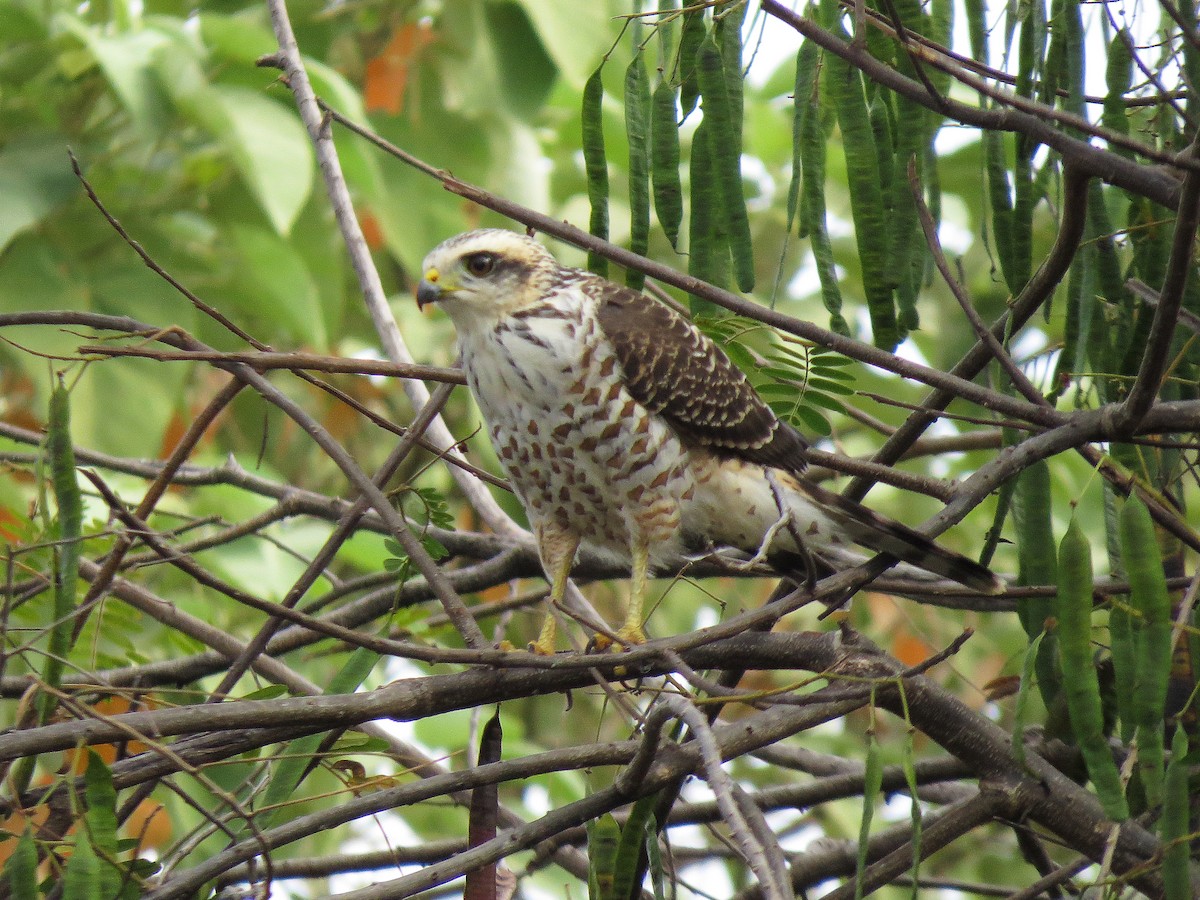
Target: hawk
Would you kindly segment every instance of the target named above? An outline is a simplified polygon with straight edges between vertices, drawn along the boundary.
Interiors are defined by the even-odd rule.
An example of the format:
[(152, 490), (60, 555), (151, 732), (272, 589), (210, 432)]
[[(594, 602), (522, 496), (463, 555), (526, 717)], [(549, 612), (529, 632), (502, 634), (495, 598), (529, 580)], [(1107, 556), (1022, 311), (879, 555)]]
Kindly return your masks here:
[[(642, 600), (650, 570), (674, 571), (697, 554), (730, 548), (755, 558), (805, 558), (810, 576), (813, 554), (853, 542), (980, 591), (995, 594), (1002, 584), (986, 567), (936, 545), (930, 538), (805, 480), (806, 442), (797, 430), (778, 418), (722, 350), (682, 315), (641, 293), (580, 269), (562, 267), (537, 241), (511, 232), (486, 228), (447, 239), (424, 258), (417, 305), (436, 303), (454, 320), (461, 363), (501, 463), (527, 513), (554, 603), (562, 601), (573, 559), (581, 543), (631, 566), (630, 603), (617, 637), (627, 644), (642, 643)], [(532, 650), (554, 653), (554, 617), (550, 614)]]

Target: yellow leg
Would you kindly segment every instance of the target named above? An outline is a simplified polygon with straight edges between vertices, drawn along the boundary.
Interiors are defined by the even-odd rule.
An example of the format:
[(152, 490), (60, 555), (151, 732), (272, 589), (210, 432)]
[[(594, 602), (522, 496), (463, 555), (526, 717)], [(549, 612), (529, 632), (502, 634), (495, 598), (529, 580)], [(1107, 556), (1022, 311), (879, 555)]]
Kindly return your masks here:
[(647, 639), (642, 627), (643, 609), (643, 599), (647, 588), (649, 561), (649, 546), (644, 538), (637, 538), (631, 544), (631, 571), (630, 594), (625, 620), (617, 634), (620, 640), (629, 645), (645, 643)]
[(560, 604), (564, 596), (572, 562), (580, 541), (579, 537), (556, 531), (535, 529), (535, 535), (542, 558), (543, 566), (551, 580), (550, 606), (537, 639), (528, 645), (529, 651), (542, 655), (551, 655), (555, 654), (556, 623), (554, 606)]
[[(631, 564), (630, 597), (627, 605), (625, 620), (616, 633), (616, 641), (626, 646), (638, 645), (646, 642), (647, 638), (642, 628), (643, 602), (648, 578), (649, 558), (649, 545), (644, 539), (635, 539), (631, 545)], [(611, 636), (598, 634), (593, 638), (592, 645), (598, 651), (607, 650), (614, 642)]]
[(528, 650), (534, 654), (551, 656), (555, 654), (556, 640), (556, 620), (553, 610), (548, 610), (545, 616), (537, 639), (528, 645)]

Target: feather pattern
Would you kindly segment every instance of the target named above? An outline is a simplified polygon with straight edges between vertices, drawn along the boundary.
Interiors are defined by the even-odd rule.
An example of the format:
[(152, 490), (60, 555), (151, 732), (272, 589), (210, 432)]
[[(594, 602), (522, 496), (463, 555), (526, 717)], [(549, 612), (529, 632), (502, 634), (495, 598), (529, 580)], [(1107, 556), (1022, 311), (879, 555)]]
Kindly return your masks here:
[(704, 447), (717, 453), (796, 472), (804, 470), (806, 442), (794, 428), (779, 419), (755, 391), (746, 377), (716, 344), (691, 323), (666, 306), (628, 288), (597, 278), (589, 286), (597, 301), (597, 313), (602, 329), (614, 348), (631, 394), (648, 409), (663, 416), (686, 444)]
[[(684, 317), (643, 294), (582, 270), (563, 267), (535, 241), (509, 232), (483, 229), (450, 239), (427, 256), (417, 301), (437, 304), (455, 320), (460, 356), (499, 458), (525, 508), (557, 597), (579, 543), (630, 561), (634, 599), (639, 598), (649, 569), (676, 570), (692, 552), (726, 548), (770, 560), (791, 554), (819, 563), (822, 550), (839, 551), (852, 542), (990, 594), (1003, 586), (985, 566), (942, 547), (927, 536), (812, 483), (803, 476), (807, 443), (795, 429), (779, 419), (722, 349)], [(632, 605), (623, 633), (635, 640), (640, 636), (640, 605)]]

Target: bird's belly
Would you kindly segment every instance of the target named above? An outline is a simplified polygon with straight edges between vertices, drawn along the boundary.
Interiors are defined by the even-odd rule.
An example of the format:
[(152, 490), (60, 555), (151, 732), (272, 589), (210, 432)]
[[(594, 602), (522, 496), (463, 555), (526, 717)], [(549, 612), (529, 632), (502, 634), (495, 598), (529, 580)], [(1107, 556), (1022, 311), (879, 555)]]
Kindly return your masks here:
[(513, 397), (488, 411), (490, 434), (499, 459), (534, 525), (545, 521), (580, 537), (584, 544), (626, 561), (634, 540), (647, 542), (653, 565), (668, 565), (680, 558), (682, 506), (693, 496), (688, 455), (669, 428), (633, 400), (618, 384), (614, 390), (604, 388), (597, 403), (573, 402), (560, 395), (560, 401), (549, 405), (520, 403)]
[[(709, 454), (693, 454), (695, 488), (693, 500), (684, 508), (683, 529), (696, 542), (733, 547), (751, 554), (775, 550), (795, 552), (798, 548), (793, 529), (809, 551), (844, 543), (841, 533), (824, 510), (791, 487), (795, 477), (786, 472), (734, 459), (721, 459)], [(791, 524), (782, 522), (785, 509), (791, 514)], [(769, 538), (771, 546), (763, 546)]]
[(534, 527), (543, 522), (581, 538), (584, 544), (626, 561), (635, 542), (646, 542), (654, 567), (677, 565), (683, 545), (680, 520), (694, 493), (688, 453), (666, 422), (636, 401), (626, 388), (616, 358), (596, 343), (597, 323), (585, 317), (577, 322), (529, 320), (532, 333), (498, 332), (460, 346), (470, 385), (488, 425), (493, 446)]

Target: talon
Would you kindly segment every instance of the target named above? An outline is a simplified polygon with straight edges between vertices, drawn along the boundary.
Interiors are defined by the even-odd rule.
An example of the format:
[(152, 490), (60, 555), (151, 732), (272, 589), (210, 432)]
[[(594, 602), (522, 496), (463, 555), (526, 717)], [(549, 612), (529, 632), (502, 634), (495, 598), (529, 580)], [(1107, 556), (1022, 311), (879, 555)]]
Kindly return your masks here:
[(540, 641), (530, 641), (527, 646), (527, 650), (531, 653), (542, 656), (553, 656), (557, 653), (553, 643), (548, 644), (544, 644)]
[(614, 639), (606, 634), (598, 633), (590, 638), (585, 649), (589, 653), (602, 653), (607, 651), (614, 643)]

